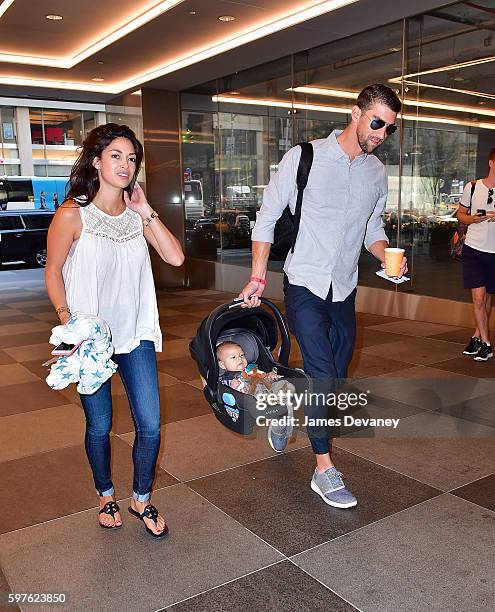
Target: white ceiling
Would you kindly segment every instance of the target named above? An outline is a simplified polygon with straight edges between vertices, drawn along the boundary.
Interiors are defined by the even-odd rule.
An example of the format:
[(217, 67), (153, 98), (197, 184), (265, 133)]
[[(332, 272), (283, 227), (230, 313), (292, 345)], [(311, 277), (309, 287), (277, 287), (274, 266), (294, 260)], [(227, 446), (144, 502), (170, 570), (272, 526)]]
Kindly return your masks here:
[[(0, 95), (16, 95), (102, 101), (145, 84), (164, 89), (179, 90), (210, 79), (280, 57), (439, 6), (448, 4), (440, 0), (350, 0), (175, 0), (35, 0), (4, 0), (0, 5)], [(219, 15), (234, 15), (236, 20), (224, 23), (218, 20)], [(48, 21), (46, 14), (61, 14), (63, 21)], [(312, 19), (310, 10), (320, 14)], [(105, 80), (98, 82), (92, 81), (96, 76)], [(337, 3), (345, 5), (332, 11)]]

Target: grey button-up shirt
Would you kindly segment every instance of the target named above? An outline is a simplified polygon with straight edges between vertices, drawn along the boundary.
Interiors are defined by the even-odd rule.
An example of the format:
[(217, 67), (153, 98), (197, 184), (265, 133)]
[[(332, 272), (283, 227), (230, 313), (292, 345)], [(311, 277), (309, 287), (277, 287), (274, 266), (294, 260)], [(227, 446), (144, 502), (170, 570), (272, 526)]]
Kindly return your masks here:
[[(375, 242), (381, 240), (387, 241), (382, 216), (387, 197), (387, 179), (385, 167), (374, 155), (359, 155), (351, 162), (335, 138), (342, 132), (335, 130), (326, 138), (313, 141), (314, 158), (306, 189), (304, 193), (298, 237), (293, 254), (289, 253), (285, 261), (284, 270), (291, 284), (303, 286), (322, 299), (326, 299), (331, 285), (333, 302), (344, 301), (356, 287), (358, 276), (358, 262), (363, 242), (367, 250)], [(275, 224), (288, 204), (294, 214), (297, 193), (296, 178), (301, 149), (298, 145), (287, 152), (264, 192), (263, 201), (252, 235), (252, 241), (273, 242)]]

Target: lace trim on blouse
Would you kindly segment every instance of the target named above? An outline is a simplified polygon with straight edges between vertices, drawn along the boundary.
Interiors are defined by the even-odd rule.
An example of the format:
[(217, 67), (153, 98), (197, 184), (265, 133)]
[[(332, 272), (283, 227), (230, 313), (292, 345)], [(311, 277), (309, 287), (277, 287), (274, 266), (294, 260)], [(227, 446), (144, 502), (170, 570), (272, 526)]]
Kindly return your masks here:
[(94, 205), (81, 208), (84, 219), (84, 230), (86, 233), (105, 238), (117, 243), (122, 243), (133, 239), (143, 234), (142, 225), (138, 217), (133, 212), (128, 209), (118, 216), (114, 217), (108, 216), (103, 213)]

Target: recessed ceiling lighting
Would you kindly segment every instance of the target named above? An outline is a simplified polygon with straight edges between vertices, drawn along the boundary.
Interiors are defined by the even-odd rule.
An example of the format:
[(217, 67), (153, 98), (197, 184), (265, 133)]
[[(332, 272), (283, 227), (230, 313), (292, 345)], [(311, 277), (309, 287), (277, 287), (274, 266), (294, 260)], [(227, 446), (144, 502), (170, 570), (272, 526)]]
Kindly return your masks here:
[(188, 14), (193, 16), (197, 14), (197, 11), (193, 10), (191, 10), (188, 12), (190, 13)]
[(95, 82), (100, 82), (104, 81), (104, 78), (100, 77), (92, 77), (92, 79), (91, 80)]
[(55, 21), (59, 21), (63, 20), (63, 16), (56, 14), (48, 14), (44, 17), (48, 20)]
[(229, 15), (222, 15), (218, 17), (218, 21), (219, 20), (223, 22), (230, 22), (235, 20), (236, 18), (235, 16)]
[(97, 62), (98, 65), (103, 65), (104, 63), (104, 61), (100, 60), (98, 61)]

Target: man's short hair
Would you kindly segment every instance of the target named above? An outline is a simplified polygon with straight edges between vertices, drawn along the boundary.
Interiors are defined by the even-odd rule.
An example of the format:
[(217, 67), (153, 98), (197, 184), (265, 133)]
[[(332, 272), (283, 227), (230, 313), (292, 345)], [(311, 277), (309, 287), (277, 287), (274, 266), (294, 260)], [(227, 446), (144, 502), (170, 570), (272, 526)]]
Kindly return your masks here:
[(400, 100), (394, 91), (386, 85), (380, 84), (374, 84), (366, 87), (359, 93), (356, 104), (363, 111), (368, 111), (375, 103), (380, 103), (386, 106), (396, 113), (400, 112), (402, 104)]
[(489, 160), (491, 161), (495, 160), (495, 148), (492, 148), (489, 153)]

